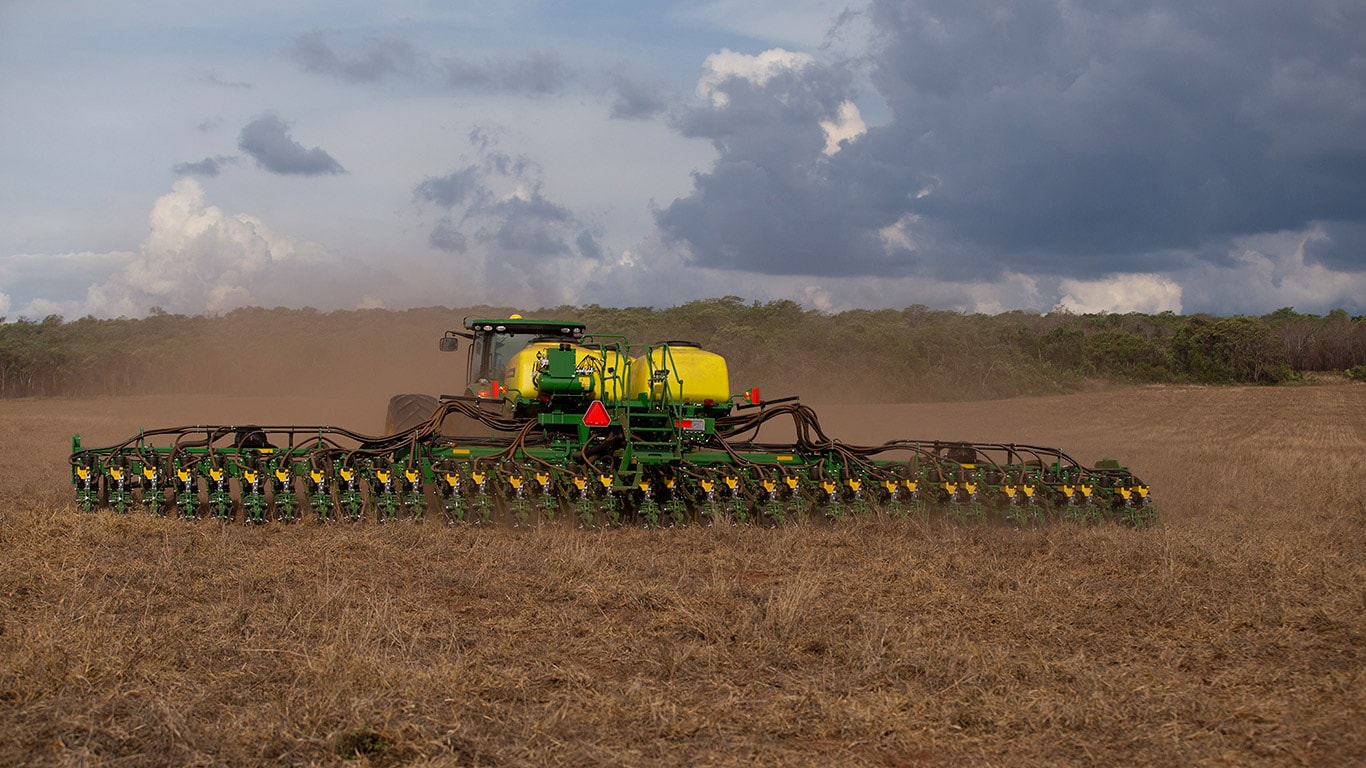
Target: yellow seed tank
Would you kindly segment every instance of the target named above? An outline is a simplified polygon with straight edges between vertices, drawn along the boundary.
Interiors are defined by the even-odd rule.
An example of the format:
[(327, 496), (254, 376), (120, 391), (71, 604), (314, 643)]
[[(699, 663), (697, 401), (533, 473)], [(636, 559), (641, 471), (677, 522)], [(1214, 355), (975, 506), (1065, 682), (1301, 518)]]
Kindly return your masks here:
[(664, 399), (666, 392), (670, 401), (686, 404), (703, 404), (709, 401), (716, 404), (729, 403), (730, 394), (727, 364), (721, 355), (703, 350), (700, 346), (686, 342), (668, 342), (648, 348), (644, 354), (632, 359), (629, 392), (632, 399), (638, 399), (645, 395), (652, 400)]
[[(574, 346), (576, 369), (586, 372), (579, 376), (580, 383), (586, 393), (595, 397), (611, 400), (618, 400), (624, 388), (626, 374), (622, 362), (623, 358), (615, 350), (607, 349), (601, 352), (581, 346)], [(532, 342), (512, 356), (503, 375), (502, 386), (526, 399), (535, 399), (541, 394), (537, 382), (541, 366), (548, 350), (558, 349), (561, 342)]]

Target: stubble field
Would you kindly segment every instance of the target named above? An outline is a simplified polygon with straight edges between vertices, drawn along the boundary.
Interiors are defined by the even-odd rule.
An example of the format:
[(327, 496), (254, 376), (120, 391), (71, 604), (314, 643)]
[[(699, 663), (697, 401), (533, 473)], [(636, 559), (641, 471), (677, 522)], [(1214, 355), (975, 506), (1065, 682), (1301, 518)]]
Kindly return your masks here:
[(449, 527), (440, 524), (244, 526), (74, 511), (65, 460), (73, 431), (95, 446), (122, 440), (140, 427), (196, 423), (333, 423), (378, 431), (383, 403), (366, 398), (118, 398), (0, 402), (0, 765), (857, 765), (884, 766), (1088, 765), (1350, 765), (1366, 759), (1366, 386), (1338, 383), (1286, 388), (1131, 388), (985, 403), (817, 407), (827, 431), (855, 443), (898, 437), (1018, 441), (1057, 446), (1088, 462), (1119, 458), (1151, 485), (1163, 524), (1153, 529), (1060, 524), (1041, 529), (875, 520), (763, 530), (746, 528), (620, 529)]

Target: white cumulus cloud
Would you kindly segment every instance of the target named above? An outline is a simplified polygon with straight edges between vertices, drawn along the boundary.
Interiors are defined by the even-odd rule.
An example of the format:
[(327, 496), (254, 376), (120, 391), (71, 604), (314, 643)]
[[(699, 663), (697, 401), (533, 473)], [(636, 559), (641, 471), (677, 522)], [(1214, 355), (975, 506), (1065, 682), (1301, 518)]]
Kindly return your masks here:
[(66, 316), (141, 317), (154, 307), (178, 314), (211, 314), (246, 306), (285, 304), (348, 304), (340, 277), (332, 282), (330, 296), (300, 290), (307, 275), (329, 275), (335, 266), (320, 245), (274, 232), (258, 218), (244, 214), (229, 214), (207, 202), (200, 182), (188, 177), (178, 180), (169, 192), (156, 200), (148, 217), (149, 233), (136, 250), (122, 251), (16, 255), (0, 260), (0, 282), (8, 292), (0, 295), (0, 315), (12, 308), (20, 316), (34, 318), (54, 314)]
[(839, 151), (841, 141), (854, 139), (866, 132), (866, 125), (857, 106), (851, 101), (845, 101), (840, 105), (837, 119), (832, 121), (823, 121), (819, 124), (825, 133), (826, 143), (823, 151), (824, 155), (832, 155)]
[(760, 85), (785, 72), (803, 69), (814, 62), (814, 58), (808, 54), (775, 48), (753, 56), (739, 53), (726, 49), (708, 56), (703, 63), (703, 72), (696, 86), (696, 92), (699, 97), (710, 100), (714, 107), (724, 107), (730, 99), (719, 87), (727, 78), (738, 77)]
[(1222, 314), (1245, 312), (1260, 314), (1285, 305), (1301, 311), (1322, 314), (1336, 307), (1357, 308), (1366, 294), (1366, 272), (1335, 269), (1310, 257), (1306, 252), (1327, 237), (1320, 224), (1303, 229), (1235, 239), (1226, 259), (1220, 264), (1202, 264), (1180, 276), (1189, 299)]
[(1120, 274), (1100, 280), (1088, 281), (1065, 279), (1061, 281), (1062, 297), (1058, 303), (1058, 308), (1077, 313), (1097, 313), (1101, 312), (1122, 313), (1132, 312), (1155, 313), (1166, 311), (1181, 313), (1182, 287), (1170, 279), (1154, 274)]
[(193, 178), (182, 178), (174, 184), (171, 192), (156, 201), (149, 216), (150, 233), (136, 253), (108, 281), (91, 286), (87, 294), (87, 311), (99, 315), (141, 315), (154, 305), (171, 312), (193, 314), (214, 313), (259, 303), (257, 289), (277, 266), (291, 262), (322, 260), (324, 256), (321, 246), (274, 233), (257, 218), (243, 214), (228, 215), (217, 207), (206, 203), (203, 187)]

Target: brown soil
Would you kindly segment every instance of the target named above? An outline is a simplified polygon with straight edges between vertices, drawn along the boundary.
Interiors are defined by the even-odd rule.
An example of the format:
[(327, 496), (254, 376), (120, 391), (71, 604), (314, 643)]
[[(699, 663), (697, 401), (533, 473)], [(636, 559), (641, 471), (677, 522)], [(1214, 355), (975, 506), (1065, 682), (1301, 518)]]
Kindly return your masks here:
[(779, 529), (576, 530), (451, 527), (432, 524), (243, 527), (74, 511), (65, 462), (71, 432), (95, 446), (123, 439), (141, 426), (204, 423), (328, 423), (379, 431), (385, 403), (368, 398), (125, 398), (0, 402), (0, 765), (1056, 765), (1348, 765), (1366, 758), (1366, 385), (1289, 388), (1121, 388), (1069, 396), (957, 405), (820, 406), (826, 432), (856, 443), (897, 437), (1015, 441), (1060, 447), (1087, 463), (1113, 455), (1151, 483), (1164, 524), (1153, 530), (1057, 525), (1041, 530), (877, 520)]

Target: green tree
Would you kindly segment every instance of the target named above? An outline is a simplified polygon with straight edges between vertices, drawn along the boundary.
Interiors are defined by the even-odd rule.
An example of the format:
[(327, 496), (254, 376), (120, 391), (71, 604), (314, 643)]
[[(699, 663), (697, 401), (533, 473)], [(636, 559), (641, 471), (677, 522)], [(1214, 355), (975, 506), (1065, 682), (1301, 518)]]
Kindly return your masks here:
[(1086, 339), (1086, 360), (1091, 369), (1103, 376), (1121, 381), (1142, 382), (1159, 382), (1169, 378), (1170, 359), (1166, 351), (1157, 343), (1134, 333), (1122, 331), (1107, 331), (1092, 335)]
[(1284, 346), (1269, 326), (1252, 317), (1240, 316), (1218, 319), (1195, 315), (1173, 338), (1173, 355), (1178, 364), (1193, 380), (1209, 383), (1275, 383), (1285, 380), (1289, 374), (1289, 368), (1285, 361)]

